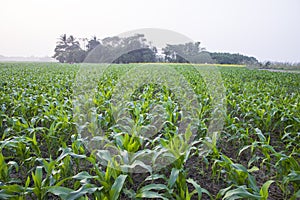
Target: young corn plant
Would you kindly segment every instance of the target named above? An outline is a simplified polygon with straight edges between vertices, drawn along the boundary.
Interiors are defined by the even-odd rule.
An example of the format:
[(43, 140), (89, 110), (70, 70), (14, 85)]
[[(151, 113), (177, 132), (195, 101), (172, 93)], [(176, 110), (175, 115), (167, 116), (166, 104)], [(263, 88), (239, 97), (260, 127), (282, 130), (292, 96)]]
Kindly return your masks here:
[[(196, 182), (192, 179), (191, 178), (187, 178), (185, 170), (182, 169), (180, 170), (176, 168), (173, 168), (170, 175), (168, 182), (168, 189), (172, 196), (177, 200), (183, 199), (190, 200), (196, 193), (198, 197), (198, 199), (202, 199), (202, 196), (204, 193), (210, 197), (211, 197), (210, 193), (205, 189), (203, 188)], [(189, 191), (188, 184), (191, 184), (194, 188), (195, 189), (191, 192)]]
[[(260, 166), (266, 165), (269, 170), (270, 170), (271, 164), (271, 155), (276, 154), (276, 152), (274, 148), (270, 144), (270, 135), (267, 140), (266, 138), (259, 129), (256, 129), (256, 133), (260, 141), (255, 141), (250, 145), (245, 146), (239, 151), (239, 155), (241, 155), (245, 150), (250, 149), (250, 150), (252, 157), (249, 162), (248, 164), (249, 168), (254, 161), (259, 161), (257, 160), (262, 159)], [(254, 154), (255, 151), (259, 151), (258, 150), (265, 156), (264, 158), (258, 157)]]
[(268, 190), (270, 186), (274, 181), (270, 180), (263, 184), (263, 185), (259, 190), (257, 187), (253, 188), (247, 188), (247, 186), (246, 185), (236, 186), (237, 187), (231, 186), (230, 187), (220, 190), (220, 191), (217, 196), (218, 199), (221, 198), (225, 200), (234, 199), (250, 199), (263, 200), (267, 200), (269, 195), (269, 194)]

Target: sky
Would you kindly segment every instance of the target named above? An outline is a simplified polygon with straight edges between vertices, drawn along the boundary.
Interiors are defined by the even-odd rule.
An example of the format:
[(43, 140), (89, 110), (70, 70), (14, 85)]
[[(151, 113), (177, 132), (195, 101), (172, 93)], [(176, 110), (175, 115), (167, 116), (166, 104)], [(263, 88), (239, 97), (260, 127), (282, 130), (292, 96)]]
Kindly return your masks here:
[(0, 0), (0, 55), (9, 56), (52, 56), (59, 36), (65, 33), (69, 35), (71, 34), (78, 38), (90, 38), (95, 35), (99, 38), (103, 38), (116, 35), (136, 29), (151, 28), (167, 29), (184, 35), (198, 42), (209, 51), (239, 53), (255, 57), (261, 61), (300, 62), (300, 0), (294, 0), (180, 0), (92, 0)]

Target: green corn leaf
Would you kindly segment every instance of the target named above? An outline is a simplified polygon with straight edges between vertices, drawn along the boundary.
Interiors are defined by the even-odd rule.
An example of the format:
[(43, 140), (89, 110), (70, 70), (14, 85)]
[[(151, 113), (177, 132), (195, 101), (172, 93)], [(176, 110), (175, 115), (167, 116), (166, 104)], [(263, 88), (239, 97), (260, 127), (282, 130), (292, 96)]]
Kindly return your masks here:
[(290, 173), (285, 177), (284, 178), (284, 183), (292, 182), (296, 182), (295, 183), (300, 185), (300, 171), (293, 171)]
[(251, 167), (253, 168), (246, 170), (250, 173), (254, 172), (259, 171), (259, 168), (256, 166)]
[(173, 187), (179, 175), (180, 170), (175, 168), (172, 168), (172, 169), (168, 182), (168, 187), (171, 188)]
[(256, 128), (255, 130), (257, 135), (258, 135), (259, 138), (261, 142), (266, 142), (266, 138), (265, 137), (260, 129)]
[(141, 192), (153, 190), (168, 190), (168, 187), (166, 185), (162, 184), (151, 184), (147, 185), (141, 188), (138, 193)]
[(204, 193), (211, 197), (210, 193), (205, 189), (203, 188), (197, 183), (192, 179), (188, 179), (187, 182), (193, 185), (198, 194), (198, 199), (201, 199), (202, 197), (202, 193)]
[(227, 191), (231, 191), (230, 190), (233, 186), (232, 185), (228, 187), (220, 190), (217, 195), (216, 198), (217, 199), (219, 199), (226, 194)]
[(144, 191), (136, 195), (137, 198), (143, 198), (156, 199), (160, 199), (167, 200), (169, 199), (162, 196), (162, 195), (156, 192), (150, 191)]
[(58, 186), (53, 186), (51, 187), (46, 191), (48, 192), (60, 197), (60, 198), (65, 199), (67, 199), (67, 196), (72, 192), (73, 192), (75, 191), (69, 188)]
[(265, 182), (261, 188), (259, 194), (260, 192), (260, 194), (262, 198), (262, 200), (267, 200), (269, 192), (268, 194), (268, 190), (270, 186), (274, 181), (272, 180), (268, 180), (270, 181)]
[(255, 177), (250, 174), (248, 174), (248, 179), (250, 188), (253, 189), (254, 192), (258, 193), (259, 191), (259, 187), (258, 189), (257, 183), (255, 179)]
[(241, 153), (247, 149), (251, 147), (251, 145), (246, 145), (248, 146), (244, 146), (239, 152), (238, 155), (240, 156)]
[(86, 179), (91, 179), (97, 177), (95, 176), (91, 176), (88, 172), (84, 171), (82, 172), (81, 172), (74, 176), (72, 177), (75, 179), (81, 180)]
[(32, 174), (33, 180), (36, 187), (41, 188), (42, 184), (42, 166), (37, 166), (35, 171), (36, 172)]
[(25, 187), (29, 187), (30, 181), (30, 176), (28, 176), (25, 184)]
[(157, 174), (153, 174), (149, 176), (144, 180), (147, 181), (151, 181), (160, 179), (165, 180), (166, 178), (166, 176), (165, 175)]
[(5, 191), (6, 190), (0, 190), (0, 199), (5, 200), (9, 200), (14, 198), (12, 197), (16, 197), (16, 195), (14, 195)]
[(291, 200), (295, 200), (300, 198), (300, 189), (292, 196)]
[(238, 188), (227, 191), (224, 197), (223, 198), (224, 200), (228, 200), (245, 198), (256, 199), (260, 199), (261, 197), (257, 195), (251, 193), (247, 190), (246, 186), (239, 186)]
[(3, 189), (6, 193), (10, 194), (9, 193), (13, 194), (11, 193), (21, 193), (25, 190), (24, 189), (22, 186), (15, 184), (11, 185), (0, 186), (0, 189)]
[[(66, 200), (74, 200), (87, 194), (91, 194), (98, 190), (100, 190), (103, 188), (101, 187), (97, 187), (91, 184), (86, 184), (82, 186), (82, 187), (75, 191), (72, 191), (68, 194), (65, 197)], [(62, 195), (66, 194), (63, 192), (66, 192), (70, 189), (63, 188), (61, 192), (61, 196)], [(58, 192), (57, 190), (56, 192)]]
[(119, 175), (112, 186), (110, 192), (109, 191), (110, 200), (117, 200), (123, 187), (123, 185), (127, 177), (127, 175)]
[(122, 165), (121, 167), (123, 171), (128, 171), (129, 168), (131, 171), (134, 170), (135, 167), (139, 166), (146, 170), (150, 173), (152, 173), (152, 167), (139, 160), (135, 160), (132, 164), (128, 165)]

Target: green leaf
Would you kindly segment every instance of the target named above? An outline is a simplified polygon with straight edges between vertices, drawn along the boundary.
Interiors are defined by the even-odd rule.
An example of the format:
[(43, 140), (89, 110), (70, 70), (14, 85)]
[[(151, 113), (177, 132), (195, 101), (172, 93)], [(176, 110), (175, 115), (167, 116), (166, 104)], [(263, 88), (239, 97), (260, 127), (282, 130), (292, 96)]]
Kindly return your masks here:
[(168, 187), (166, 185), (162, 184), (151, 184), (147, 185), (143, 187), (139, 190), (141, 192), (153, 190), (168, 190)]
[(112, 161), (112, 157), (110, 153), (110, 151), (106, 150), (98, 150), (96, 154), (99, 158), (99, 159), (107, 161), (107, 162)]
[(291, 182), (295, 182), (296, 184), (300, 184), (300, 171), (293, 171), (287, 175), (284, 179), (284, 183)]
[(250, 174), (248, 174), (248, 179), (250, 188), (254, 190), (254, 191), (258, 193), (259, 191), (259, 189), (256, 182), (255, 177)]
[(258, 134), (258, 136), (260, 140), (260, 142), (265, 142), (266, 140), (266, 139), (262, 132), (259, 128), (257, 128), (255, 129), (257, 136)]
[(13, 195), (9, 193), (8, 193), (4, 190), (0, 190), (0, 199), (5, 200), (11, 199), (17, 195)]
[(232, 185), (228, 187), (220, 190), (217, 195), (216, 198), (217, 199), (219, 199), (226, 194), (226, 192), (230, 190), (233, 186)]
[(147, 198), (154, 199), (152, 198), (159, 199), (167, 200), (169, 199), (162, 196), (162, 195), (156, 192), (150, 191), (144, 191), (140, 193), (135, 197), (140, 198)]
[(35, 172), (32, 176), (34, 181), (35, 186), (39, 188), (41, 187), (42, 181), (42, 166), (37, 166)]
[(237, 170), (242, 171), (246, 173), (247, 173), (247, 170), (243, 165), (235, 163), (230, 165), (232, 166), (232, 167)]
[(196, 190), (198, 194), (198, 199), (201, 199), (202, 197), (202, 193), (204, 193), (211, 197), (210, 193), (205, 189), (204, 188), (200, 188), (202, 187), (192, 179), (188, 179), (187, 182), (193, 185)]
[(260, 195), (261, 195), (263, 200), (267, 200), (268, 196), (268, 190), (270, 185), (275, 181), (271, 180), (268, 180), (270, 181), (265, 182), (261, 188), (260, 191)]
[(123, 185), (127, 177), (127, 175), (119, 175), (112, 186), (110, 192), (109, 191), (110, 200), (117, 200), (123, 187)]
[(152, 174), (148, 176), (145, 180), (146, 181), (151, 181), (161, 179), (165, 180), (166, 178), (166, 176), (165, 175), (157, 174)]
[(227, 191), (224, 197), (222, 198), (226, 200), (227, 199), (238, 199), (245, 198), (258, 199), (262, 198), (260, 196), (250, 193), (246, 188), (246, 186), (239, 186), (238, 188)]
[(152, 173), (152, 167), (149, 165), (147, 165), (143, 162), (139, 160), (135, 160), (132, 164), (128, 165), (122, 165), (121, 167), (123, 171), (128, 171), (128, 169), (133, 170), (135, 170), (133, 169), (137, 166), (139, 166), (143, 168), (149, 172), (150, 173)]
[(8, 193), (19, 193), (23, 192), (24, 188), (22, 186), (15, 184), (11, 185), (8, 185), (0, 186), (0, 189), (2, 189)]
[(256, 166), (251, 167), (253, 168), (246, 170), (250, 173), (254, 172), (259, 171), (259, 168)]
[[(90, 184), (86, 184), (82, 186), (82, 187), (75, 191), (70, 192), (70, 193), (64, 198), (68, 200), (72, 200), (79, 199), (77, 198), (84, 196), (82, 195), (91, 194), (95, 192), (95, 191), (100, 190), (103, 188), (101, 187), (95, 187), (94, 185)], [(63, 191), (68, 191), (63, 189)]]
[(84, 171), (79, 173), (76, 175), (72, 177), (75, 179), (82, 180), (85, 179), (89, 179), (97, 177), (95, 176), (91, 176), (88, 172)]
[(239, 152), (238, 155), (239, 157), (241, 153), (247, 149), (251, 147), (251, 145), (246, 145), (248, 146), (244, 146)]
[(292, 196), (291, 200), (295, 200), (299, 198), (300, 198), (300, 189)]
[(28, 176), (26, 182), (25, 183), (25, 187), (28, 187), (30, 183), (30, 176)]
[(172, 168), (171, 174), (168, 182), (168, 187), (171, 188), (172, 188), (176, 181), (179, 175), (180, 170), (176, 168)]
[(58, 196), (63, 199), (66, 199), (68, 195), (72, 192), (73, 192), (75, 191), (69, 188), (58, 186), (53, 186), (49, 188), (47, 192), (49, 192), (57, 196)]

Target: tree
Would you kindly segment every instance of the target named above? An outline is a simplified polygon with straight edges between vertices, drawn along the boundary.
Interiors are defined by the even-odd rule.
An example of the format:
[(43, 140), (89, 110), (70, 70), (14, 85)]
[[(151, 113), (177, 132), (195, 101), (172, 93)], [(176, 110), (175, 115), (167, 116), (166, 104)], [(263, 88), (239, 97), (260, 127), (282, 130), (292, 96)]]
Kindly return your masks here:
[(140, 48), (142, 49), (137, 49), (132, 51), (125, 54), (124, 54), (115, 60), (114, 63), (134, 63), (151, 62), (156, 62), (156, 53), (153, 49), (147, 48)]
[(67, 38), (66, 34), (64, 34), (60, 36), (59, 41), (58, 41), (54, 51), (55, 51), (55, 53), (53, 57), (54, 58), (58, 60), (59, 62), (64, 63), (66, 60), (66, 50), (68, 46), (67, 42)]
[(272, 63), (269, 61), (267, 61), (264, 65), (265, 68), (269, 68)]
[(143, 34), (136, 34), (132, 36), (122, 37), (117, 36), (104, 38), (103, 40), (99, 40), (95, 35), (89, 41), (85, 38), (80, 38), (84, 41), (88, 41), (86, 47), (86, 51), (81, 48), (77, 39), (71, 35), (68, 37), (64, 34), (60, 36), (60, 37), (55, 48), (55, 53), (53, 57), (57, 59), (59, 62), (66, 63), (79, 63), (83, 61), (93, 63), (129, 63), (152, 62), (163, 62), (161, 61), (180, 63), (207, 63), (230, 64), (258, 64), (258, 60), (254, 57), (250, 57), (238, 54), (222, 53), (210, 53), (200, 46), (200, 42), (190, 42), (183, 44), (177, 44), (175, 45), (167, 44), (163, 51), (164, 57), (158, 54), (156, 47), (152, 46), (150, 42), (147, 41)]
[[(117, 37), (119, 36), (105, 38), (96, 46), (93, 51), (89, 52), (85, 61), (95, 63), (121, 63), (144, 62), (156, 62), (156, 52), (157, 54), (156, 48), (150, 46), (145, 39), (143, 34), (137, 34), (132, 36), (126, 37)], [(96, 38), (93, 38), (90, 42), (91, 45), (88, 47), (92, 47), (92, 45), (96, 44)]]
[(84, 59), (86, 54), (84, 50), (82, 50), (79, 43), (74, 36), (71, 35), (67, 38), (66, 34), (63, 34), (59, 39), (59, 40), (55, 49), (55, 53), (53, 57), (54, 58), (58, 60), (59, 62), (64, 63), (78, 63), (83, 62)]
[(115, 62), (113, 63), (130, 63), (151, 62), (156, 62), (156, 58), (157, 48), (153, 47), (148, 44), (146, 39), (143, 34), (136, 34), (136, 35), (128, 37), (121, 38), (120, 37), (118, 42), (114, 43), (119, 45), (115, 46), (114, 52), (117, 57), (117, 59), (113, 61)]
[(200, 47), (200, 42), (194, 42), (196, 43), (189, 42), (189, 43), (173, 45), (167, 44), (167, 45), (163, 50), (163, 54), (165, 55), (165, 59), (167, 62), (186, 63), (190, 62), (195, 63), (211, 63), (212, 61), (209, 55), (205, 52), (204, 51), (205, 49)]
[(215, 62), (219, 64), (258, 64), (258, 60), (256, 58), (252, 57), (245, 56), (240, 54), (239, 54), (221, 53), (210, 53), (210, 55)]
[(87, 51), (89, 52), (96, 48), (97, 46), (101, 44), (99, 40), (98, 40), (96, 36), (93, 36), (92, 39), (89, 40), (88, 43), (86, 47), (87, 47)]

